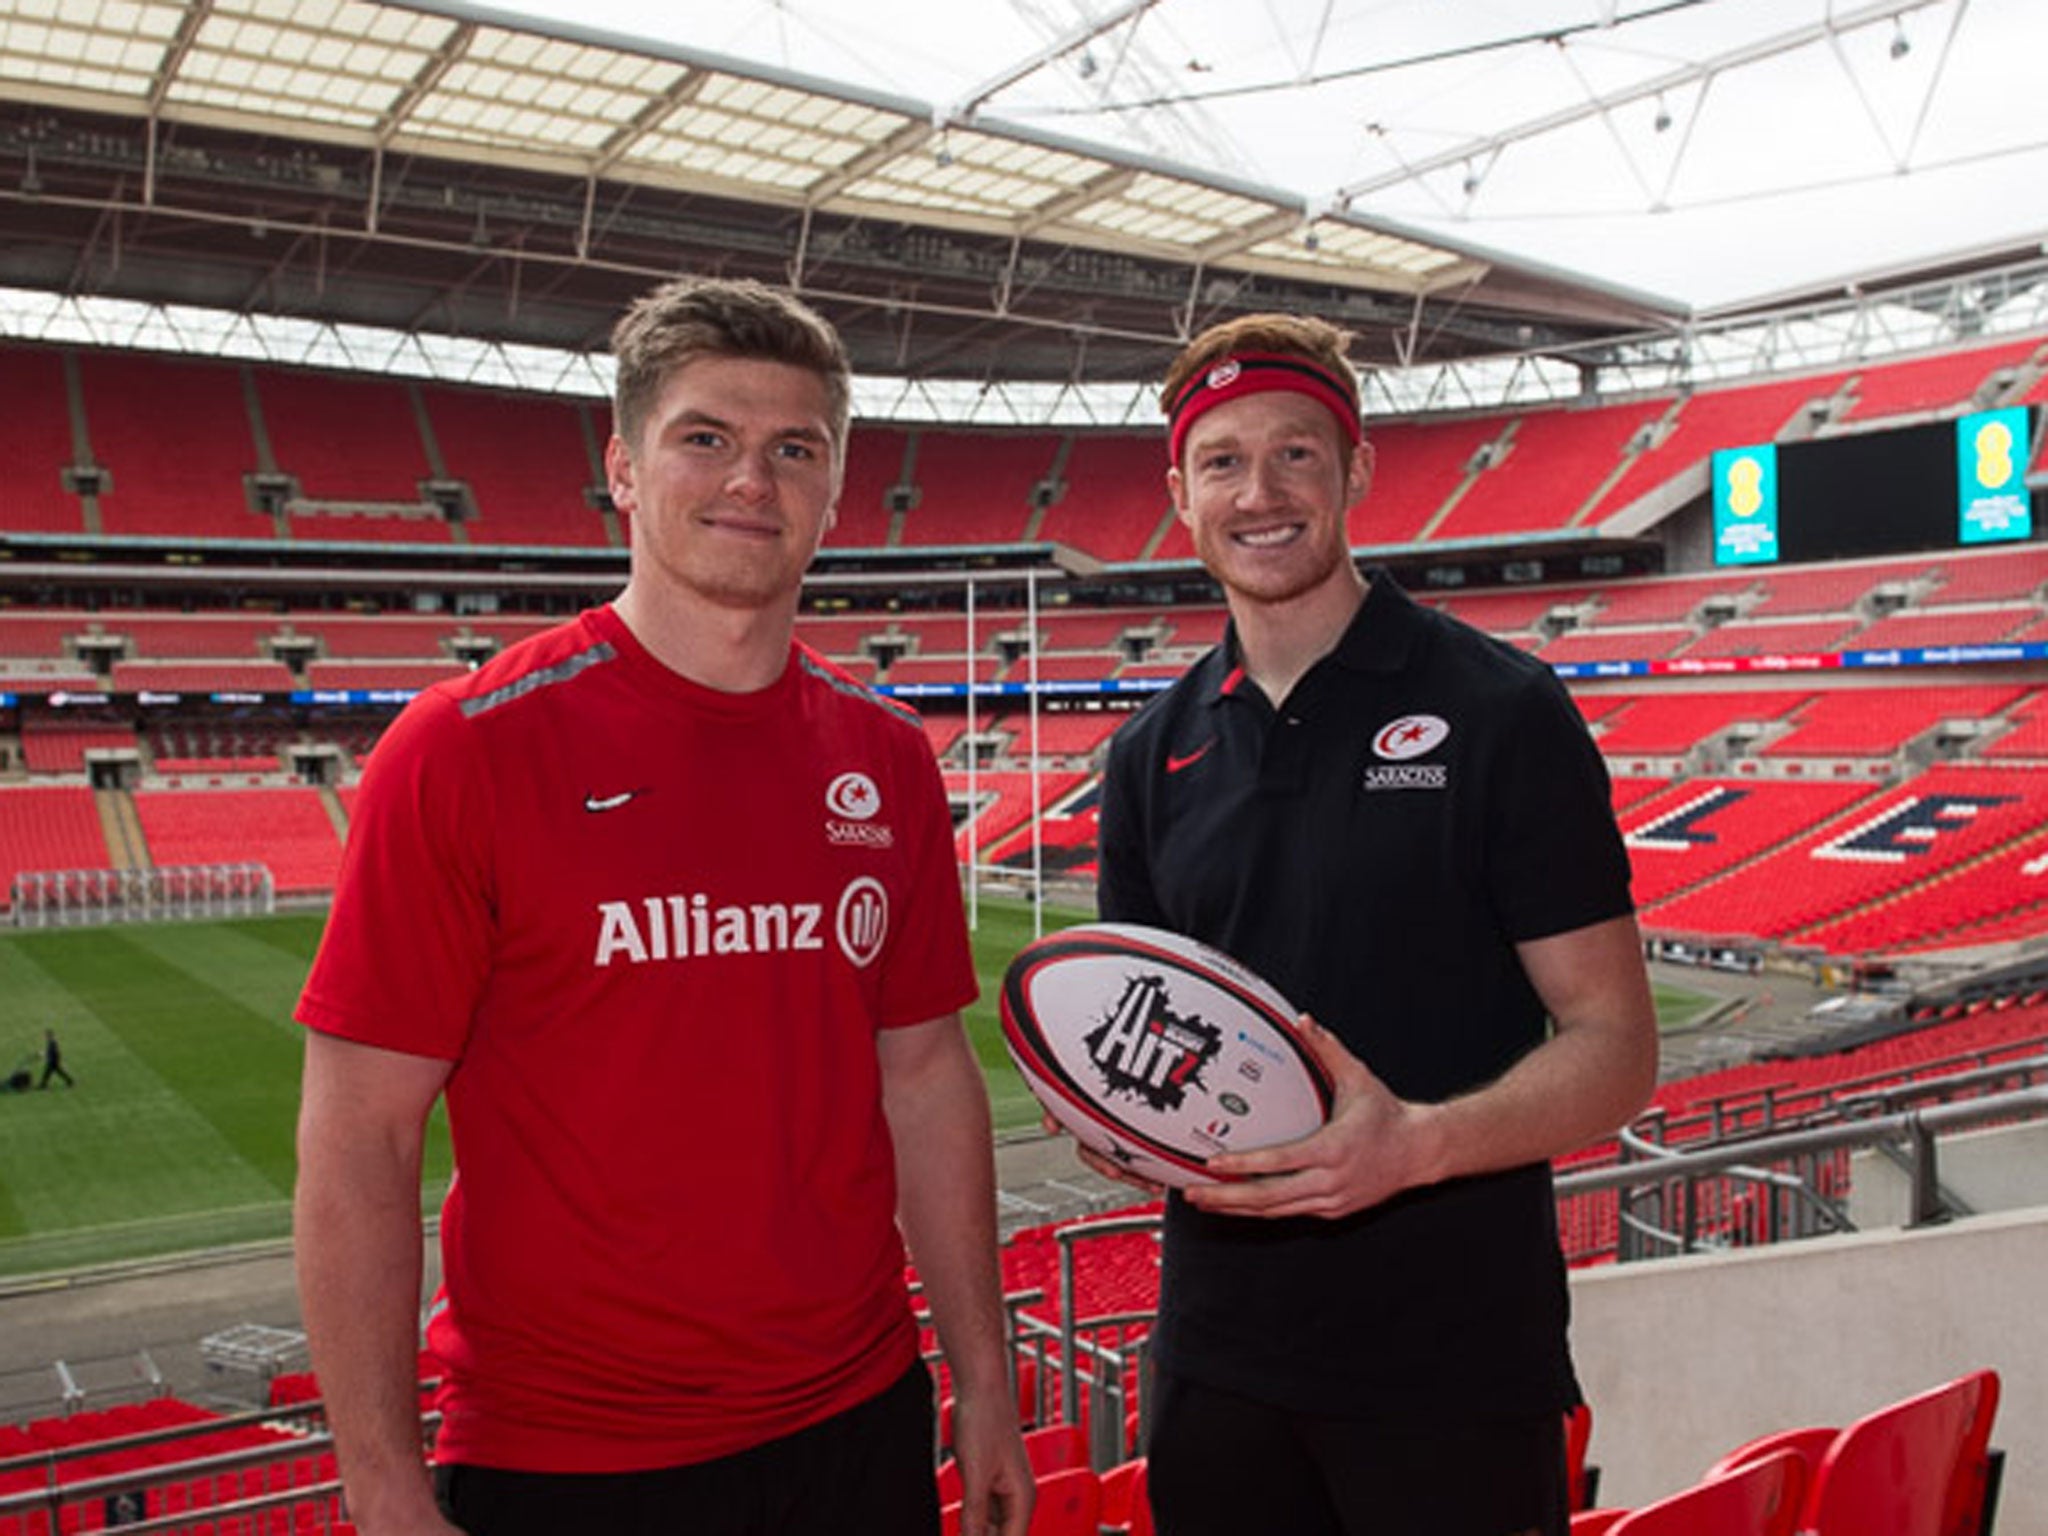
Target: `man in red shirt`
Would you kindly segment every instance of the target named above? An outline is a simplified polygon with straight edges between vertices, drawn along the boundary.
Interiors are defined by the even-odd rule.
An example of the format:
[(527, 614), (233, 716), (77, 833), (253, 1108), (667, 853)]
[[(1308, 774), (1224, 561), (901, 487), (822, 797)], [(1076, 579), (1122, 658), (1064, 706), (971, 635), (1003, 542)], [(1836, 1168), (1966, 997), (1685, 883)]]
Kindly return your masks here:
[[(631, 528), (632, 573), (620, 597), (425, 693), (393, 724), (365, 772), (333, 914), (298, 1010), (307, 1033), (296, 1226), (304, 1313), (356, 1525), (370, 1536), (467, 1532), (936, 1533), (930, 1394), (903, 1283), (908, 1239), (954, 1375), (967, 1532), (1023, 1536), (1031, 1491), (1005, 1371), (987, 1099), (957, 1011), (974, 994), (941, 781), (918, 723), (793, 641), (799, 582), (835, 512), (849, 412), (847, 359), (831, 328), (797, 302), (753, 283), (679, 282), (641, 300), (620, 324), (610, 491)], [(418, 1196), (424, 1121), (445, 1092), (457, 1162), (441, 1228), (443, 1283), (427, 1336), (446, 1373), (432, 1484), (422, 1467), (414, 1386), (422, 1251)]]

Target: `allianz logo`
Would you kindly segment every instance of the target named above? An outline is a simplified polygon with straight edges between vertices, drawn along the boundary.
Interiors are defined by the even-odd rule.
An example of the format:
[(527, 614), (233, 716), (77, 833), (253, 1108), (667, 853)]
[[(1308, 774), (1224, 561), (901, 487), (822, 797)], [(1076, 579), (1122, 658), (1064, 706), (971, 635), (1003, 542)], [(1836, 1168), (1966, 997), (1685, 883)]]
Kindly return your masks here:
[(870, 876), (851, 880), (841, 893), (828, 931), (825, 904), (816, 902), (719, 903), (706, 893), (677, 893), (598, 902), (596, 907), (597, 929), (593, 961), (595, 966), (636, 965), (733, 956), (824, 951), (830, 936), (853, 965), (864, 968), (879, 955), (889, 932), (889, 905), (886, 887)]

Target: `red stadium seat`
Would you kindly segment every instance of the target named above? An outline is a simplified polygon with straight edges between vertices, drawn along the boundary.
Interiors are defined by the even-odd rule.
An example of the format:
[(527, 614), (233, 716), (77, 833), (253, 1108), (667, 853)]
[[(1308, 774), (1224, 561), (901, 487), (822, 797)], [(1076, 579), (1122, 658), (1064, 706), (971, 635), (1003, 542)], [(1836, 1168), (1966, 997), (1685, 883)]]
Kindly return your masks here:
[(1884, 1532), (1886, 1536), (1974, 1536), (1995, 1490), (1988, 1442), (1999, 1394), (1999, 1377), (1983, 1369), (1881, 1408), (1845, 1428), (1820, 1461), (1804, 1524), (1816, 1536), (1850, 1536), (1854, 1533)]
[(1569, 1507), (1574, 1511), (1589, 1510), (1597, 1494), (1598, 1469), (1587, 1464), (1593, 1421), (1592, 1410), (1588, 1404), (1581, 1403), (1565, 1414), (1565, 1426)]
[(1147, 1485), (1147, 1460), (1141, 1457), (1119, 1464), (1101, 1475), (1100, 1529), (1108, 1536), (1154, 1536), (1155, 1529)]
[(1822, 1459), (1839, 1434), (1839, 1427), (1814, 1426), (1777, 1431), (1748, 1442), (1726, 1453), (1707, 1470), (1707, 1478), (1718, 1477), (1773, 1455), (1789, 1451), (1798, 1456), (1807, 1469), (1809, 1487)]
[(1041, 1474), (1037, 1481), (1037, 1497), (1027, 1536), (1098, 1536), (1101, 1484), (1099, 1476), (1085, 1466)]
[(1090, 1459), (1086, 1435), (1077, 1424), (1053, 1424), (1031, 1431), (1024, 1436), (1024, 1446), (1034, 1474), (1042, 1478), (1051, 1473), (1089, 1467)]
[[(1605, 1528), (1611, 1536), (1790, 1536), (1797, 1529), (1807, 1474), (1804, 1463), (1796, 1451), (1780, 1450), (1632, 1512)], [(1866, 1526), (1868, 1532), (1891, 1531), (1888, 1526)]]

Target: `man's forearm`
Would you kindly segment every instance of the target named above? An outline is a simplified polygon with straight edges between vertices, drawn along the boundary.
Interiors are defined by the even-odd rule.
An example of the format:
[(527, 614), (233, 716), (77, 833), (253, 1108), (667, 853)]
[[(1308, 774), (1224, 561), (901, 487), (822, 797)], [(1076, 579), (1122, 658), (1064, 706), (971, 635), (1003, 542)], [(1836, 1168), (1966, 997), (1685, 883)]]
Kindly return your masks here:
[(303, 1317), (352, 1512), (364, 1531), (431, 1529), (436, 1518), (424, 1465), (417, 1388), (422, 1236), (417, 1159), (399, 1153), (338, 1147), (320, 1137), (302, 1138), (300, 1176), (296, 1199), (296, 1251)]
[(914, 1083), (901, 1084), (891, 1100), (903, 1109), (891, 1115), (899, 1188), (899, 1213), (949, 1364), (962, 1391), (1007, 1390), (1006, 1330), (996, 1249), (990, 1124), (985, 1089), (977, 1067), (965, 1046), (944, 1052)]

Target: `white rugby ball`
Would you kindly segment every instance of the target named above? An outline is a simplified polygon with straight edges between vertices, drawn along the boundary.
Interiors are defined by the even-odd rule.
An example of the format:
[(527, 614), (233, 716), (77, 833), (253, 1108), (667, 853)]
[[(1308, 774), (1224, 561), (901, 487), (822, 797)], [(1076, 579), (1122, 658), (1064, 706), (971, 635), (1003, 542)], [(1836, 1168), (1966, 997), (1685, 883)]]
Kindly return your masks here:
[(1073, 927), (1040, 939), (1020, 952), (1007, 969), (999, 1002), (1006, 1045), (1025, 1081), (1051, 1114), (1083, 1145), (1150, 1181), (1179, 1187), (1216, 1180), (1204, 1167), (1207, 1157), (1294, 1140), (1320, 1127), (1328, 1117), (1332, 1089), (1295, 1026), (1297, 1011), (1280, 993), (1233, 959), (1182, 935), (1141, 925), (1097, 923)]

